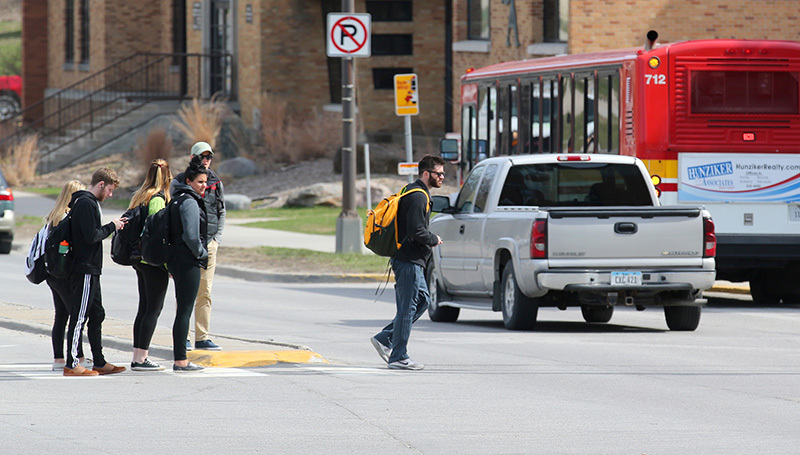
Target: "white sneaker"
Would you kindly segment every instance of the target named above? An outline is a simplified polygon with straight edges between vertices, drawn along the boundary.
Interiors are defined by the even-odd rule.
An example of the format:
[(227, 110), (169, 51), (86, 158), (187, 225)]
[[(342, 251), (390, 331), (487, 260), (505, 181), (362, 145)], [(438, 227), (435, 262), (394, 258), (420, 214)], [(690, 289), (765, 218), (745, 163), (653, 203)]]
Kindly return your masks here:
[(424, 367), (424, 365), (415, 362), (409, 358), (398, 361), (392, 362), (388, 364), (388, 368), (392, 369), (409, 370), (422, 370)]
[(391, 349), (381, 343), (373, 336), (370, 340), (372, 344), (382, 359), (388, 364), (388, 360), (391, 353)]

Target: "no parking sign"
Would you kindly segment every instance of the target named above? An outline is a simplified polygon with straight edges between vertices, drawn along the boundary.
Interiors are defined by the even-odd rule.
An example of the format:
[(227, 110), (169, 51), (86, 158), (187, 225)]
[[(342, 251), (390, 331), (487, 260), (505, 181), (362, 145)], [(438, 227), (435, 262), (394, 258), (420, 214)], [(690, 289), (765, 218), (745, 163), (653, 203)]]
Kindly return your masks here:
[(371, 54), (371, 15), (363, 13), (329, 13), (327, 17), (327, 56), (332, 57), (369, 57)]

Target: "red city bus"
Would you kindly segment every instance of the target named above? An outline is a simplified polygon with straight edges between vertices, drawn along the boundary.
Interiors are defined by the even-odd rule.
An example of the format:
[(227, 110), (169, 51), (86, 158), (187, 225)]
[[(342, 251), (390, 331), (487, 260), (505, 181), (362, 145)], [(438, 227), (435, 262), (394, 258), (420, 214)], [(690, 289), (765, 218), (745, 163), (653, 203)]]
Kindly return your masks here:
[(715, 219), (718, 245), (716, 259), (719, 280), (749, 281), (754, 300), (765, 304), (800, 301), (800, 180), (800, 42), (761, 40), (703, 40), (672, 43), (651, 48), (658, 34), (650, 33), (651, 46), (502, 63), (471, 71), (462, 76), (460, 153), (442, 154), (467, 171), (483, 157), (533, 153), (607, 153), (636, 156), (648, 165), (663, 204), (706, 205)]

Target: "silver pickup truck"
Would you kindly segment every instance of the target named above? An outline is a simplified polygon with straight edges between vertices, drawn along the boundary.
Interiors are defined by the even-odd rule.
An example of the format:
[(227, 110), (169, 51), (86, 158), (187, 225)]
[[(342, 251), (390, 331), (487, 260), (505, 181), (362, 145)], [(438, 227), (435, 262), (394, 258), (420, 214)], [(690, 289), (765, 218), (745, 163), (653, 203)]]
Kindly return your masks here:
[(433, 211), (440, 213), (431, 220), (430, 229), (444, 240), (435, 248), (427, 271), (431, 300), (429, 315), (433, 321), (455, 322), (461, 308), (502, 311), (504, 325), (511, 330), (530, 329), (535, 323), (539, 307), (580, 307), (586, 322), (601, 323), (610, 321), (615, 305), (632, 306), (640, 310), (653, 306), (663, 306), (667, 325), (672, 330), (695, 330), (699, 324), (703, 291), (714, 285), (716, 240), (711, 216), (703, 207), (661, 207), (645, 166), (639, 159), (624, 156), (563, 154), (499, 157), (482, 160), (468, 175), (455, 201), (445, 196), (433, 196)]

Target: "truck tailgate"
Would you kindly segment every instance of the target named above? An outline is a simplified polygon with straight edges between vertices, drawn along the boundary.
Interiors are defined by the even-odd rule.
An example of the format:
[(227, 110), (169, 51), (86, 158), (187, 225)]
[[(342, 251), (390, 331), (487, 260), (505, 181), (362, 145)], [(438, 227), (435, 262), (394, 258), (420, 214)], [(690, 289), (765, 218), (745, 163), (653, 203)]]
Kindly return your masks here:
[(550, 209), (548, 213), (547, 230), (547, 254), (549, 267), (582, 267), (603, 268), (636, 267), (645, 264), (652, 266), (701, 266), (704, 251), (703, 234), (703, 219), (701, 210), (697, 208), (669, 207), (639, 207), (635, 208), (588, 208)]

